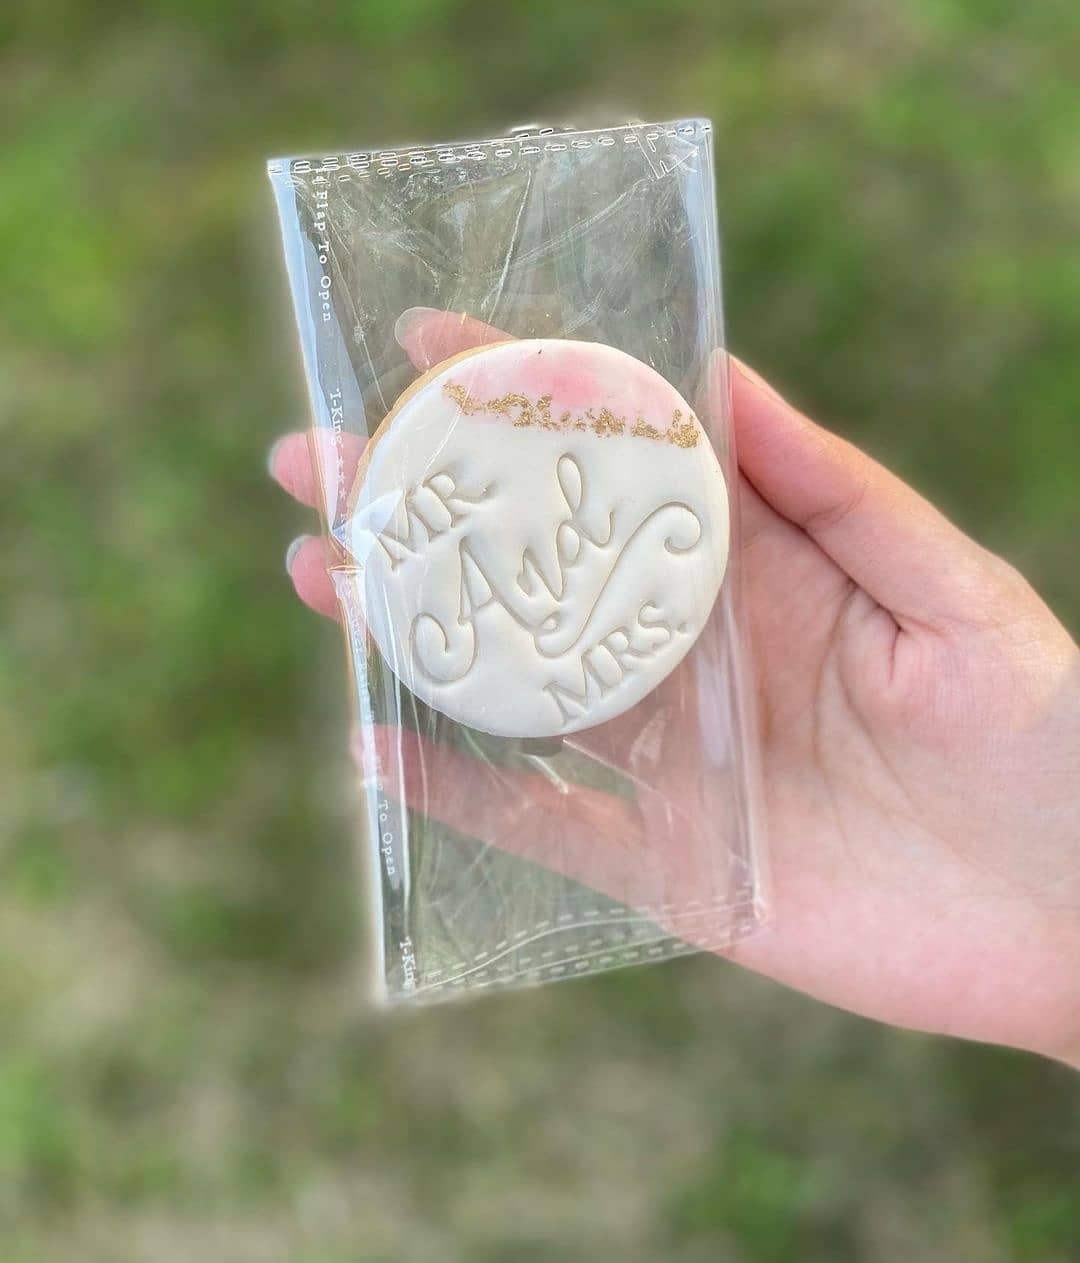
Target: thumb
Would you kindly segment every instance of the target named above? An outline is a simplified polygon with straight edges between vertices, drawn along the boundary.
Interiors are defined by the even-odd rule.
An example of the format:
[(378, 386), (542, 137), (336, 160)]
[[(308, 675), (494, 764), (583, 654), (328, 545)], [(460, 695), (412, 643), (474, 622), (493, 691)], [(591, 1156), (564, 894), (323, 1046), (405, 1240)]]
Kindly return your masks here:
[(739, 468), (763, 499), (778, 513), (801, 529), (855, 582), (901, 623), (941, 629), (957, 621), (976, 621), (988, 609), (997, 586), (992, 580), (1000, 561), (970, 539), (915, 490), (850, 443), (814, 423), (781, 398), (761, 377), (733, 357), (726, 357), (731, 367), (731, 393)]

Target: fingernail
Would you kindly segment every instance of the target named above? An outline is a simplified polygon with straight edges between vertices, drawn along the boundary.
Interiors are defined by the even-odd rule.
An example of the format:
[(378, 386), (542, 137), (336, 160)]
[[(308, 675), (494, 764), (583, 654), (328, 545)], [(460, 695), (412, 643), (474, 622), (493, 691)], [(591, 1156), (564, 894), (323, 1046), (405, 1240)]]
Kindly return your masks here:
[(434, 315), (444, 314), (437, 309), (424, 306), (414, 306), (403, 311), (395, 323), (394, 330), (394, 338), (402, 348), (408, 351), (411, 349), (408, 340), (418, 324), (429, 319)]
[(276, 479), (275, 466), (277, 456), (285, 440), (285, 436), (281, 436), (270, 447), (266, 458), (267, 470), (271, 478)]
[(730, 362), (744, 379), (762, 393), (779, 403), (784, 403), (785, 401), (778, 391), (755, 371), (736, 357), (729, 354)]
[(307, 540), (312, 537), (305, 534), (301, 534), (294, 539), (289, 545), (285, 554), (285, 567), (287, 574), (291, 577), (292, 566), (298, 553)]

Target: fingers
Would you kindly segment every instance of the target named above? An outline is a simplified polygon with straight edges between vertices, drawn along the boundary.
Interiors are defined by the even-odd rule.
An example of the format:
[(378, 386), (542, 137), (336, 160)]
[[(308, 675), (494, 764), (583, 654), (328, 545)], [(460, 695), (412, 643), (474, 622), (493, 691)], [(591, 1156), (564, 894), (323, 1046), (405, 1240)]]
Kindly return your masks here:
[[(334, 619), (338, 618), (338, 603), (327, 569), (335, 561), (324, 538), (305, 534), (294, 539), (286, 554), (286, 570), (300, 599), (312, 609)], [(291, 433), (278, 440), (271, 450), (268, 462), (271, 475), (291, 496), (309, 507), (322, 508), (324, 492), (319, 475), (311, 459), (311, 451), (307, 434)], [(347, 441), (342, 448), (350, 467), (346, 476), (352, 478), (365, 442), (357, 436), (341, 436)]]
[(285, 435), (276, 442), (272, 448), (268, 460), (270, 476), (293, 498), (310, 507), (321, 507), (322, 495), (311, 457), (306, 433), (293, 432)]
[(649, 846), (640, 814), (629, 800), (577, 783), (570, 792), (541, 773), (487, 762), (404, 728), (374, 725), (355, 734), (354, 755), (358, 765), (383, 792), (428, 817), (495, 848), (557, 872), (629, 905), (641, 904), (653, 892), (654, 870), (641, 861)]
[[(354, 480), (367, 440), (364, 436), (318, 429), (311, 436), (298, 432), (286, 434), (273, 445), (268, 460), (270, 474), (289, 495), (306, 506), (321, 509), (329, 518), (335, 518)], [(506, 340), (507, 335), (482, 322), (461, 314), (416, 306), (402, 313), (395, 327), (395, 337), (416, 367), (423, 371), (442, 360), (473, 347)], [(313, 609), (332, 618), (338, 618), (338, 603), (326, 568), (333, 562), (325, 542), (313, 536), (300, 536), (287, 552), (286, 567), (299, 597)]]
[(510, 335), (462, 313), (444, 311), (420, 306), (410, 308), (403, 312), (395, 324), (395, 338), (418, 369), (424, 372), (444, 359), (475, 347), (508, 340)]
[[(575, 859), (572, 848), (565, 848), (567, 828), (584, 827), (589, 838), (639, 831), (640, 825), (629, 801), (577, 784), (572, 794), (540, 773), (483, 762), (472, 755), (404, 728), (376, 725), (368, 732), (357, 733), (355, 754), (361, 767), (375, 768), (383, 791), (457, 830), (507, 850), (525, 847), (520, 853), (548, 867), (558, 868)], [(506, 797), (537, 827), (506, 829)], [(501, 792), (484, 796), (483, 781), (490, 781), (489, 792), (499, 782)], [(571, 875), (581, 877), (579, 865), (571, 862)], [(490, 815), (485, 813), (485, 801), (492, 803)], [(515, 826), (525, 822), (516, 817)], [(373, 743), (367, 752), (364, 743)]]
[(419, 814), (483, 843), (563, 875), (626, 906), (646, 910), (649, 918), (685, 940), (703, 947), (713, 947), (718, 929), (708, 896), (717, 877), (711, 827), (708, 832), (709, 845), (686, 845), (681, 813), (654, 812), (649, 805), (579, 783), (568, 784), (538, 770), (488, 762), (404, 728), (373, 724), (354, 733), (354, 756), (370, 787), (399, 801)]
[[(364, 436), (317, 429), (312, 439), (302, 432), (289, 433), (274, 444), (269, 457), (270, 474), (293, 498), (310, 507), (320, 508), (338, 502), (341, 486), (350, 487), (367, 440)], [(395, 326), (395, 336), (416, 367), (424, 371), (445, 358), (477, 346), (507, 340), (509, 335), (464, 314), (414, 306), (402, 313)]]
[(343, 489), (347, 490), (351, 485), (367, 442), (364, 436), (318, 429), (311, 439), (306, 433), (294, 432), (283, 436), (272, 446), (268, 461), (269, 473), (291, 496), (307, 506), (325, 510), (339, 502)]
[(326, 541), (321, 537), (302, 535), (292, 542), (286, 556), (286, 568), (297, 594), (304, 603), (317, 612), (334, 619), (338, 618), (338, 603), (328, 571), (332, 559)]
[(853, 580), (899, 621), (931, 626), (945, 625), (974, 611), (985, 591), (988, 555), (908, 485), (851, 444), (821, 428), (788, 404), (752, 370), (729, 356), (736, 445), (740, 469), (766, 503), (809, 536)]

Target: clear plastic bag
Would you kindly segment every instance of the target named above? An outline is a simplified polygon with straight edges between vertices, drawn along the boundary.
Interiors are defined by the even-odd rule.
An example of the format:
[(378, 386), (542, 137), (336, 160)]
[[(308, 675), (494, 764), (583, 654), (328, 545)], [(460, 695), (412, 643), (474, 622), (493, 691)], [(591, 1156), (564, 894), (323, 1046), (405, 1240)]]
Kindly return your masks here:
[(702, 949), (721, 950), (762, 923), (765, 906), (753, 715), (728, 514), (736, 492), (722, 332), (710, 127), (702, 120), (586, 131), (541, 129), (495, 140), (270, 162), (313, 411), (312, 453), (318, 465), (357, 702), (356, 752), (365, 788), (378, 994), (390, 1000), (440, 999), (471, 988), (538, 983)]

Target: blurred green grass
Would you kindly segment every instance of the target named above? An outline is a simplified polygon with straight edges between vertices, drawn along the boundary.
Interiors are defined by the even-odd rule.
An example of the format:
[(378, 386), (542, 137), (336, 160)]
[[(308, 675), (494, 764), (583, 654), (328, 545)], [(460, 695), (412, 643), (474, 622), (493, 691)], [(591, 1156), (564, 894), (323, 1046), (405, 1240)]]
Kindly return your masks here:
[(1075, 630), (1080, 624), (1075, 545), (1080, 529), (1080, 251), (1080, 10), (1066, 0), (920, 0), (902, 5), (614, 0), (509, 7), (482, 0), (240, 5), (9, 0), (0, 15), (0, 394), (4, 628), (0, 665), (0, 1249), (4, 1260), (287, 1260), (291, 1263), (557, 1259), (696, 1260), (1069, 1260), (1077, 1257), (1080, 1105), (1070, 1076), (1031, 1058), (882, 1031), (702, 959), (389, 1022), (367, 1018), (358, 1006), (356, 909), (343, 732), (347, 714), (338, 637), (290, 599), (280, 552), (305, 519), (268, 485), (261, 453), (306, 412), (263, 158), (273, 154), (477, 134), (536, 117), (712, 115), (716, 123), (731, 345), (813, 413), (869, 446), (1025, 571)]

